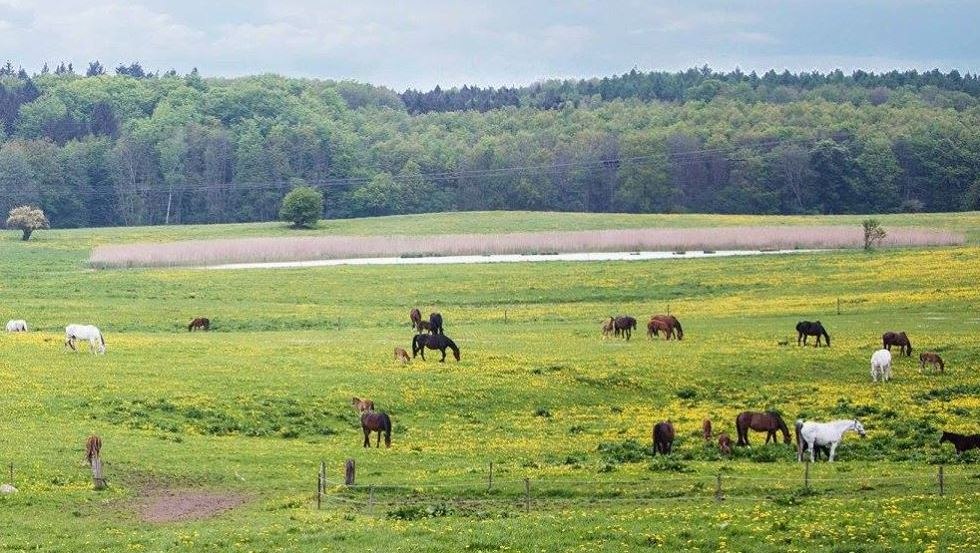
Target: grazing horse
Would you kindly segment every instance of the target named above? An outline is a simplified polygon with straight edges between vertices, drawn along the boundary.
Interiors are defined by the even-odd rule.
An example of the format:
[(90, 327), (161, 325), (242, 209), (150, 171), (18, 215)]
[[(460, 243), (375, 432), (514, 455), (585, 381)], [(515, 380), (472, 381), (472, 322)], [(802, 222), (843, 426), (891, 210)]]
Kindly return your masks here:
[(919, 357), (920, 363), (920, 371), (924, 370), (926, 364), (931, 364), (934, 371), (937, 370), (942, 374), (944, 371), (944, 361), (936, 352), (922, 352)]
[(617, 336), (622, 335), (628, 342), (631, 336), (631, 331), (636, 329), (637, 324), (636, 319), (630, 316), (620, 316), (615, 318), (614, 323), (614, 329)]
[(957, 455), (963, 454), (962, 452), (972, 449), (976, 449), (980, 448), (980, 435), (966, 435), (943, 431), (939, 443), (948, 442), (953, 443)]
[(736, 426), (738, 437), (737, 445), (742, 446), (749, 446), (748, 429), (767, 432), (766, 443), (767, 445), (771, 439), (774, 443), (778, 443), (776, 435), (777, 430), (781, 431), (784, 436), (784, 443), (791, 444), (791, 438), (787, 427), (780, 415), (774, 411), (760, 412), (745, 411), (739, 414), (736, 419)]
[(394, 359), (401, 362), (402, 364), (406, 364), (410, 362), (410, 358), (407, 352), (404, 348), (398, 347), (394, 347)]
[(712, 425), (710, 419), (704, 419), (702, 426), (702, 435), (705, 441), (710, 441), (712, 438)]
[(815, 463), (815, 453), (818, 446), (830, 445), (829, 457), (828, 462), (833, 462), (835, 457), (837, 447), (843, 438), (844, 433), (850, 431), (856, 431), (863, 439), (866, 435), (863, 425), (857, 420), (839, 420), (823, 423), (799, 420), (795, 423), (797, 438), (797, 445), (798, 461), (803, 462), (804, 442), (810, 451), (810, 461)]
[(25, 320), (9, 320), (6, 325), (6, 332), (27, 332), (28, 330), (27, 324)]
[(419, 334), (423, 333), (423, 331), (431, 331), (431, 326), (429, 321), (425, 320), (420, 320), (416, 326), (417, 332)]
[(826, 346), (830, 347), (830, 337), (822, 325), (820, 321), (811, 322), (809, 321), (801, 321), (795, 326), (798, 333), (798, 345), (802, 345), (800, 340), (805, 347), (808, 336), (816, 336), (816, 342), (815, 347), (819, 347), (821, 335), (825, 338)]
[(101, 438), (95, 434), (88, 437), (86, 444), (86, 458), (87, 462), (91, 467), (93, 460), (99, 457), (102, 444)]
[(890, 351), (892, 346), (899, 346), (901, 354), (911, 357), (912, 347), (907, 335), (904, 331), (900, 332), (893, 332), (889, 331), (884, 333), (882, 336), (883, 347)]
[(650, 320), (658, 320), (667, 324), (671, 329), (677, 340), (683, 340), (683, 329), (678, 319), (671, 315), (663, 315), (661, 314), (652, 316)]
[(370, 448), (369, 439), (371, 431), (378, 431), (377, 443), (376, 447), (380, 448), (381, 434), (384, 433), (386, 447), (390, 447), (391, 443), (391, 435), (392, 425), (389, 416), (384, 412), (377, 412), (372, 410), (366, 411), (361, 415), (361, 423), (364, 436), (363, 447)]
[(675, 431), (671, 421), (661, 421), (654, 425), (652, 434), (653, 444), (653, 454), (659, 453), (663, 455), (671, 454), (672, 446), (675, 436)]
[(721, 433), (718, 438), (718, 445), (719, 449), (723, 455), (731, 455), (732, 449), (732, 444), (729, 435), (726, 433)]
[(871, 376), (874, 382), (890, 380), (892, 375), (891, 368), (892, 357), (890, 351), (886, 349), (882, 349), (875, 352), (871, 358)]
[(188, 326), (188, 332), (197, 329), (208, 331), (210, 327), (210, 320), (207, 318), (200, 317), (202, 318), (194, 318)]
[(443, 327), (443, 316), (439, 313), (435, 312), (430, 314), (429, 321), (430, 329), (429, 329), (432, 334), (444, 334)]
[(374, 411), (375, 405), (373, 401), (369, 399), (363, 399), (356, 397), (352, 397), (352, 404), (359, 413), (363, 413), (367, 411)]
[(665, 340), (669, 340), (674, 333), (673, 328), (669, 326), (669, 324), (661, 320), (655, 319), (651, 319), (647, 325), (647, 336), (652, 339), (654, 336), (659, 335), (659, 332), (663, 332)]
[(603, 339), (606, 339), (613, 334), (614, 330), (614, 324), (615, 320), (614, 317), (610, 317), (607, 321), (603, 323), (602, 330)]
[(448, 337), (443, 334), (434, 334), (419, 334), (414, 337), (412, 346), (413, 352), (413, 358), (419, 353), (424, 361), (425, 360), (424, 353), (425, 348), (441, 350), (442, 355), (440, 362), (445, 362), (447, 348), (451, 349), (457, 362), (460, 361), (460, 351), (457, 345)]
[(90, 344), (89, 348), (90, 352), (94, 353), (105, 354), (106, 349), (104, 339), (101, 333), (97, 327), (90, 325), (85, 325), (71, 324), (65, 327), (65, 346), (70, 348), (74, 351), (78, 351), (75, 346), (75, 339), (87, 340)]
[(419, 326), (422, 320), (421, 317), (421, 311), (417, 308), (412, 308), (410, 312), (410, 318), (413, 330), (417, 330), (419, 333), (423, 329)]

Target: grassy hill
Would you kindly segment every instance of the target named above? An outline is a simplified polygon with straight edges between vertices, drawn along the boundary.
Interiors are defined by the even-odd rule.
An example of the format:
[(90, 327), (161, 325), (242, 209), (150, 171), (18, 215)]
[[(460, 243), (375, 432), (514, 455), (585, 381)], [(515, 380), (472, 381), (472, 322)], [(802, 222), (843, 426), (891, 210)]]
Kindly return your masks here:
[[(322, 550), (628, 550), (662, 546), (671, 550), (976, 550), (980, 539), (970, 508), (980, 497), (980, 469), (976, 452), (959, 459), (937, 443), (940, 429), (978, 433), (980, 370), (978, 213), (881, 217), (886, 225), (920, 225), (966, 231), (969, 245), (957, 248), (835, 252), (771, 257), (600, 263), (354, 267), (257, 271), (144, 270), (90, 271), (83, 266), (91, 244), (289, 233), (277, 224), (47, 231), (24, 244), (7, 235), (0, 242), (0, 319), (26, 318), (35, 332), (0, 336), (0, 465), (13, 464), (18, 493), (0, 498), (6, 524), (0, 550)], [(479, 213), (331, 221), (313, 233), (380, 234), (674, 226), (859, 223), (861, 217), (795, 218)], [(811, 493), (803, 490), (803, 470), (791, 445), (763, 445), (763, 433), (728, 460), (698, 437), (702, 418), (734, 437), (733, 417), (742, 410), (778, 409), (788, 419), (861, 418), (869, 437), (846, 436), (837, 463), (811, 466)], [(409, 308), (443, 312), (447, 333), (462, 347), (462, 361), (439, 364), (438, 355), (403, 366), (392, 360), (391, 348), (410, 346)], [(246, 503), (216, 518), (159, 524), (142, 521), (146, 501), (191, 489), (233, 494)], [(631, 313), (641, 321), (668, 308), (684, 323), (684, 341), (648, 341), (641, 330), (629, 341), (600, 339), (599, 324), (608, 314)], [(393, 448), (364, 450), (350, 397), (371, 397), (394, 421)], [(896, 358), (893, 383), (871, 385), (868, 360), (885, 330), (906, 330), (915, 348), (912, 358)], [(106, 356), (65, 353), (62, 329), (69, 322), (98, 324), (106, 334)], [(109, 490), (93, 493), (82, 454), (88, 434), (102, 435)], [(793, 325), (802, 318), (822, 320), (833, 338), (831, 348), (796, 348)], [(648, 454), (651, 424), (669, 417), (679, 432), (670, 460)], [(942, 353), (948, 368), (944, 375), (920, 374), (916, 354), (929, 349)], [(314, 508), (314, 487), (319, 461), (325, 460), (330, 484), (322, 511)], [(347, 458), (356, 459), (359, 489), (338, 487)], [(185, 324), (198, 315), (212, 318), (213, 332), (188, 334)], [(947, 498), (938, 497), (936, 464), (944, 462)], [(528, 478), (532, 508), (525, 514), (524, 478)], [(726, 501), (713, 499), (719, 473)], [(492, 461), (495, 483), (489, 492), (486, 478)]]

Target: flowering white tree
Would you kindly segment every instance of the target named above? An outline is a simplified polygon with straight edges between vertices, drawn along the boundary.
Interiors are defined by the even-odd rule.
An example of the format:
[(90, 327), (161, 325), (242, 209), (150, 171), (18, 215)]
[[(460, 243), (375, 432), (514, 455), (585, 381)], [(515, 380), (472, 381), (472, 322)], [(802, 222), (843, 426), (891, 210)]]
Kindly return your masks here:
[(11, 209), (6, 224), (8, 228), (15, 228), (23, 231), (22, 240), (27, 241), (35, 230), (50, 228), (48, 220), (41, 209), (26, 205)]

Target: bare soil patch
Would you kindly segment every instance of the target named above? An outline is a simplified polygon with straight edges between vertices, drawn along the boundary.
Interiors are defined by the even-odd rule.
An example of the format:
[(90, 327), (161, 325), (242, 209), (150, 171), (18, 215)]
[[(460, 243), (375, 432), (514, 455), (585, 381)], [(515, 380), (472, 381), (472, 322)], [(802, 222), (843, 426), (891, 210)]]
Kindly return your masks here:
[(232, 492), (187, 489), (179, 490), (163, 490), (157, 489), (149, 492), (144, 496), (138, 499), (138, 510), (140, 521), (158, 523), (176, 522), (206, 519), (219, 515), (244, 503), (248, 499), (244, 495)]

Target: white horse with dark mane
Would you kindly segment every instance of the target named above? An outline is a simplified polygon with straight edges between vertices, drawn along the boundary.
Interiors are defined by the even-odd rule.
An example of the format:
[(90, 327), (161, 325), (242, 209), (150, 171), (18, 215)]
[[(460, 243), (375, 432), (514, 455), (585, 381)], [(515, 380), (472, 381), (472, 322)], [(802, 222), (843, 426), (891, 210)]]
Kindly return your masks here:
[(871, 369), (870, 374), (874, 382), (891, 380), (892, 375), (891, 370), (892, 357), (890, 351), (886, 349), (880, 349), (873, 354), (871, 358)]
[(27, 324), (25, 320), (9, 320), (6, 325), (6, 332), (27, 332), (28, 330)]
[(858, 420), (839, 420), (823, 423), (799, 420), (795, 423), (797, 441), (798, 461), (803, 462), (803, 443), (805, 442), (810, 452), (810, 461), (814, 462), (815, 447), (830, 445), (829, 462), (833, 462), (837, 446), (843, 438), (844, 433), (851, 431), (857, 432), (863, 438), (866, 434), (863, 426)]
[(89, 343), (89, 351), (93, 353), (105, 354), (106, 349), (104, 339), (100, 331), (97, 327), (90, 325), (85, 325), (71, 324), (65, 327), (65, 338), (66, 336), (65, 346), (70, 348), (74, 351), (78, 351), (75, 346), (75, 340), (87, 340)]

